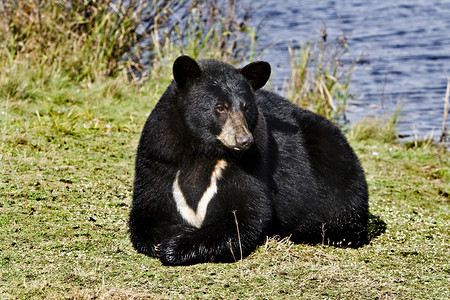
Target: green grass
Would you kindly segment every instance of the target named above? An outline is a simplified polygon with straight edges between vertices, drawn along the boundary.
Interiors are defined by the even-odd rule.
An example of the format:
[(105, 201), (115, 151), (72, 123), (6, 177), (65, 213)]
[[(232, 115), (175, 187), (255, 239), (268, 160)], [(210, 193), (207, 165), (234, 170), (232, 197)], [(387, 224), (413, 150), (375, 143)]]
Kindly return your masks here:
[[(100, 299), (206, 298), (247, 299), (301, 298), (308, 299), (448, 299), (450, 295), (450, 229), (450, 161), (449, 152), (435, 147), (412, 149), (365, 134), (361, 135), (350, 133), (351, 141), (365, 168), (370, 189), (370, 209), (372, 214), (386, 223), (386, 231), (361, 249), (340, 249), (324, 246), (296, 245), (289, 242), (270, 239), (247, 259), (231, 264), (206, 264), (184, 267), (163, 267), (158, 260), (134, 252), (128, 237), (127, 220), (131, 202), (135, 152), (143, 123), (168, 83), (165, 76), (138, 88), (113, 79), (88, 85), (69, 83), (62, 77), (48, 78), (45, 84), (33, 79), (19, 80), (28, 77), (25, 71), (15, 76), (0, 76), (0, 289), (0, 299), (39, 299), (43, 298)], [(377, 221), (373, 217), (372, 232), (376, 231)]]

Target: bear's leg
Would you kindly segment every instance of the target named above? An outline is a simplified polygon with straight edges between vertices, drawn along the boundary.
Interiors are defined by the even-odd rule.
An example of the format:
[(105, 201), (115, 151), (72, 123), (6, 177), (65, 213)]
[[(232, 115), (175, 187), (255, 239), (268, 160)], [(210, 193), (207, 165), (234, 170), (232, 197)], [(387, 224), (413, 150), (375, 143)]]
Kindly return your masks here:
[(358, 248), (368, 243), (367, 226), (367, 217), (359, 219), (355, 219), (344, 228), (336, 232), (331, 232), (326, 236), (326, 240), (325, 242), (337, 247), (345, 247)]
[(139, 232), (135, 231), (131, 231), (131, 241), (133, 245), (137, 252), (153, 257), (156, 257), (155, 241), (152, 237), (149, 232), (145, 232), (145, 230), (140, 230)]
[(238, 223), (233, 218), (228, 222), (219, 222), (199, 228), (187, 227), (163, 242), (157, 248), (158, 256), (164, 265), (187, 265), (208, 262), (234, 262), (249, 255), (263, 240), (265, 231), (264, 226), (259, 221), (252, 224)]
[(131, 213), (129, 222), (130, 232), (130, 238), (133, 245), (137, 252), (153, 257), (158, 257), (157, 249), (159, 244), (166, 239), (173, 236), (181, 231), (185, 230), (186, 226), (181, 224), (176, 225), (168, 223), (163, 223), (156, 226), (150, 220), (139, 213)]
[(339, 223), (334, 222), (332, 223), (328, 222), (318, 223), (310, 222), (307, 224), (303, 224), (294, 229), (291, 236), (291, 240), (296, 243), (302, 243), (321, 244), (345, 248), (347, 247), (356, 248), (360, 247), (367, 243), (367, 217), (361, 216), (362, 217), (349, 218)]

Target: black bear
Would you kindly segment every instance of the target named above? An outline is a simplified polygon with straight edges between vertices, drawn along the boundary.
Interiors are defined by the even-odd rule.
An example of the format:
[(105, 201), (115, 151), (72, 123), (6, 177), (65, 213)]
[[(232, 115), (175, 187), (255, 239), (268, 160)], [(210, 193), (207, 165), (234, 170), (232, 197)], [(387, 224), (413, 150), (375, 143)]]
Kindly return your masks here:
[(131, 241), (137, 251), (160, 259), (164, 265), (186, 265), (207, 262), (232, 262), (248, 255), (264, 241), (267, 235), (289, 236), (293, 242), (322, 243), (346, 247), (359, 247), (367, 241), (368, 195), (364, 173), (358, 159), (339, 129), (325, 118), (296, 106), (280, 96), (262, 89), (269, 78), (271, 69), (267, 62), (253, 62), (240, 69), (216, 60), (195, 60), (187, 56), (181, 56), (173, 63), (173, 80), (151, 113), (143, 129), (137, 152), (133, 201), (129, 219)]

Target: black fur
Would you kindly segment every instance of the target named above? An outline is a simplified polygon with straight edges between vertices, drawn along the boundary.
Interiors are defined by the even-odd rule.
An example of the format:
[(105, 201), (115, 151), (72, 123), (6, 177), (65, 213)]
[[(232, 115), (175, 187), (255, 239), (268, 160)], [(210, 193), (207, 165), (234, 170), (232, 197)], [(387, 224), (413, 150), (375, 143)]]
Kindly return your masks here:
[[(278, 95), (260, 89), (270, 76), (270, 64), (256, 61), (240, 70), (216, 60), (194, 60), (183, 55), (174, 62), (174, 81), (170, 84), (146, 122), (139, 144), (136, 161), (136, 173), (132, 208), (129, 221), (132, 242), (137, 251), (160, 259), (165, 265), (185, 265), (206, 262), (232, 262), (248, 255), (270, 234), (290, 236), (294, 242), (322, 243), (356, 247), (363, 245), (367, 241), (368, 194), (364, 174), (357, 158), (339, 129), (323, 117), (297, 107)], [(178, 171), (180, 185), (189, 206), (195, 210), (200, 197), (209, 184), (212, 170), (219, 159), (224, 159), (227, 164), (218, 183), (218, 191), (209, 204), (205, 218), (200, 228), (189, 225), (178, 213), (172, 192), (173, 184)], [(253, 139), (253, 144), (245, 152), (228, 148), (217, 139), (224, 125), (226, 115), (216, 110), (217, 105), (241, 111)]]

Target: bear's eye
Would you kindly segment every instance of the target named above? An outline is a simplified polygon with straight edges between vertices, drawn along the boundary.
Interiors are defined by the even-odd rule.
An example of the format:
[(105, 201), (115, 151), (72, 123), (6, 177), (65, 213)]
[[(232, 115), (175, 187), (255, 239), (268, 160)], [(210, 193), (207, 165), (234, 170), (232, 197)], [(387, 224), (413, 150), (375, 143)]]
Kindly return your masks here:
[(244, 112), (248, 110), (248, 107), (246, 102), (243, 102), (242, 105), (242, 109)]
[(218, 105), (216, 105), (214, 109), (215, 111), (216, 112), (220, 114), (226, 113), (227, 111), (226, 107), (224, 105), (220, 104)]

